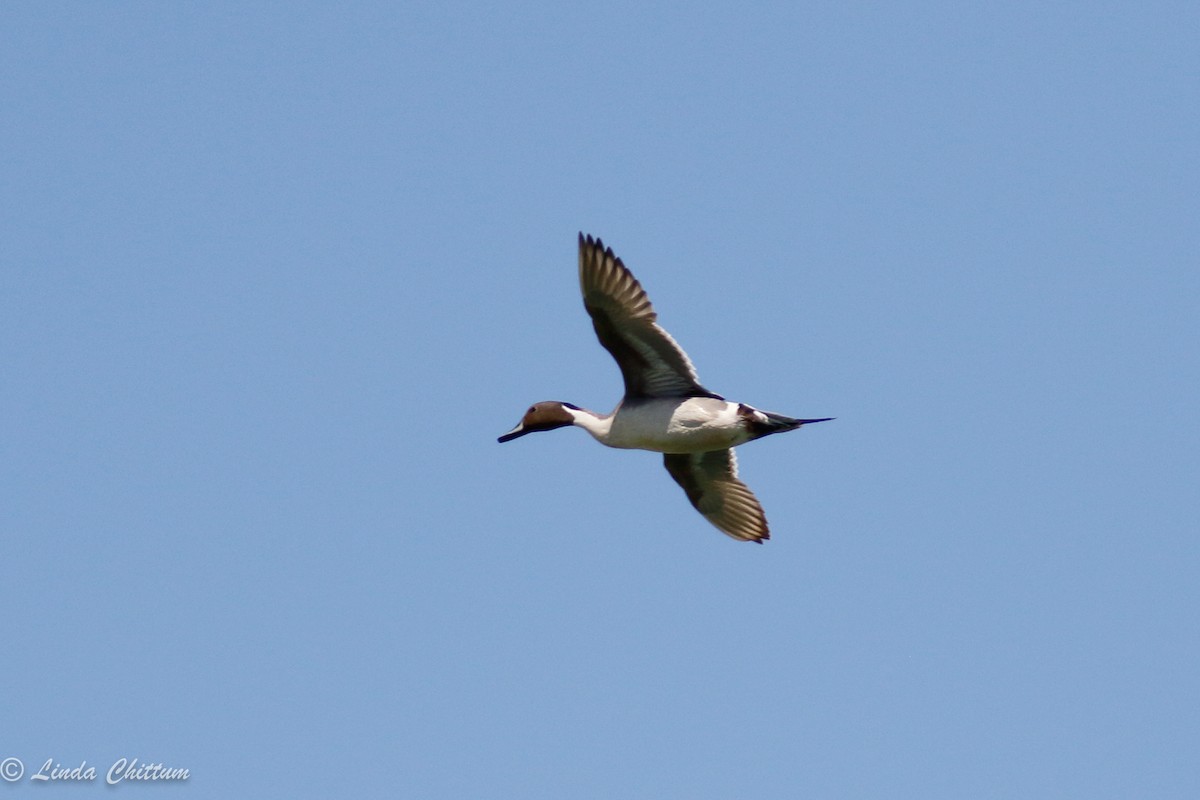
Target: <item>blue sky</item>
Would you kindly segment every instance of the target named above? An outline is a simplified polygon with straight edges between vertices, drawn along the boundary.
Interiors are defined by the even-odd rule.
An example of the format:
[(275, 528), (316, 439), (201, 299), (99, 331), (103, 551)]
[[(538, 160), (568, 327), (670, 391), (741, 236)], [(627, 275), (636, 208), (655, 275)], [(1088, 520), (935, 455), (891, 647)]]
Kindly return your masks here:
[[(157, 796), (508, 798), (1193, 798), (1200, 794), (1199, 361), (1200, 15), (1193, 4), (611, 4), (165, 4), (17, 3), (0, 10), (0, 313), (4, 644), (0, 758), (21, 758), (27, 774), (0, 794), (80, 797), (103, 791), (103, 773), (120, 757), (190, 770), (189, 782), (145, 789)], [(765, 505), (775, 538), (762, 548), (732, 542), (696, 515), (654, 454), (606, 450), (575, 429), (496, 444), (533, 400), (560, 399), (607, 412), (620, 397), (620, 374), (595, 340), (577, 292), (576, 234), (601, 235), (635, 272), (709, 388), (766, 410), (838, 420), (742, 448), (741, 473)], [(45, 759), (101, 773), (89, 787), (29, 781)]]

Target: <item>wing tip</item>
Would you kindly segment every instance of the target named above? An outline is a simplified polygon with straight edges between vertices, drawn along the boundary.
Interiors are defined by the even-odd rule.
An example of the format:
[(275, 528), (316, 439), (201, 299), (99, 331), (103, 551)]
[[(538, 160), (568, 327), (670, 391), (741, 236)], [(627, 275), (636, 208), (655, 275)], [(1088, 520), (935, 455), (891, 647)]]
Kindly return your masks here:
[(611, 254), (611, 248), (607, 248), (600, 237), (594, 237), (590, 234), (586, 234), (580, 230), (578, 237), (579, 245), (581, 250), (588, 249), (594, 249), (603, 254)]
[(764, 526), (761, 534), (755, 533), (751, 533), (746, 535), (745, 541), (752, 542), (761, 545), (771, 538), (769, 530)]

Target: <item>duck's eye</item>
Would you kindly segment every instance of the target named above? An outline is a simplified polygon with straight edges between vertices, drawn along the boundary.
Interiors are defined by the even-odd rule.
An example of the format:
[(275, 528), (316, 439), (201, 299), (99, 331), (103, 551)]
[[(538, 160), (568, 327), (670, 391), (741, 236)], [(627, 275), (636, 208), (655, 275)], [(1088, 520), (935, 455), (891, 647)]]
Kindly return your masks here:
[(535, 408), (534, 407), (530, 407), (527, 412), (527, 414), (533, 414), (535, 410)]

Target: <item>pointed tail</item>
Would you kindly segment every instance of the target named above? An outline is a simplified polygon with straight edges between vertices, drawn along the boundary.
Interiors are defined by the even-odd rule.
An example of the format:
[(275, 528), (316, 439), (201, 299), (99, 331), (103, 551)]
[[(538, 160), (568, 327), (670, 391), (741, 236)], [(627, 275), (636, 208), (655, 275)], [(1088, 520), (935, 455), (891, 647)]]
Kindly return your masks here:
[(768, 419), (768, 433), (775, 433), (788, 431), (797, 429), (806, 424), (814, 423), (832, 420), (836, 418), (801, 419), (793, 418), (776, 413), (763, 411), (762, 414)]

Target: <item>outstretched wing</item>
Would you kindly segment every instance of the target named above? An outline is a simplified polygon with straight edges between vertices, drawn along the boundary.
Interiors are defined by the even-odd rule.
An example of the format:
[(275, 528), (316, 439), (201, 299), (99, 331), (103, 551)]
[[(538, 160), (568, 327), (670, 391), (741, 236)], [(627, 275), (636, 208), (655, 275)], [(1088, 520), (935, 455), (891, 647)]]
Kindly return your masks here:
[(718, 529), (735, 539), (760, 543), (769, 538), (769, 530), (763, 509), (754, 494), (737, 476), (736, 457), (732, 449), (690, 454), (664, 454), (664, 465), (672, 477), (684, 490), (693, 506)]
[(618, 257), (599, 240), (581, 233), (579, 239), (579, 267), (581, 288), (585, 307), (591, 317), (599, 341), (615, 359), (622, 373), (627, 398), (646, 397), (720, 397), (701, 386), (692, 363), (672, 337), (656, 323), (657, 315), (640, 284)]

